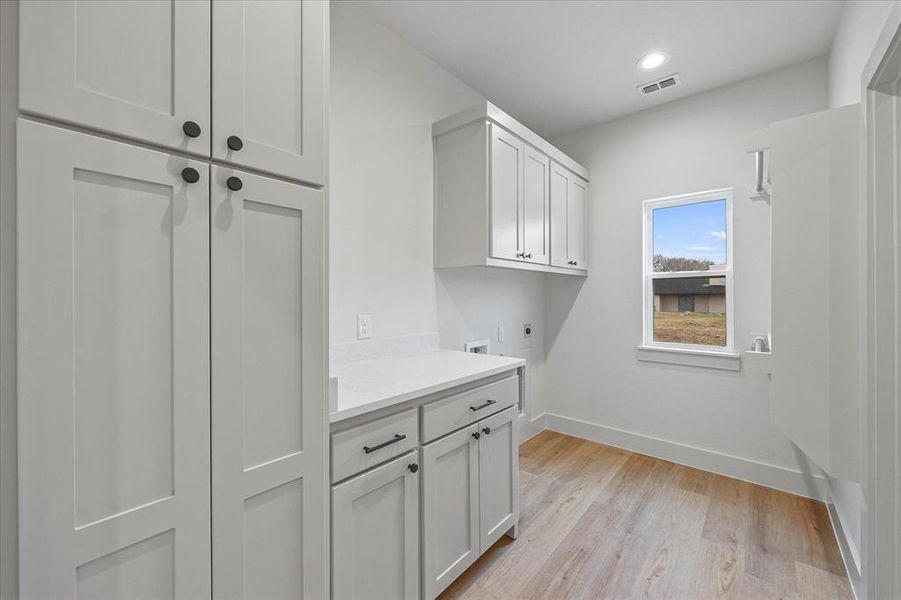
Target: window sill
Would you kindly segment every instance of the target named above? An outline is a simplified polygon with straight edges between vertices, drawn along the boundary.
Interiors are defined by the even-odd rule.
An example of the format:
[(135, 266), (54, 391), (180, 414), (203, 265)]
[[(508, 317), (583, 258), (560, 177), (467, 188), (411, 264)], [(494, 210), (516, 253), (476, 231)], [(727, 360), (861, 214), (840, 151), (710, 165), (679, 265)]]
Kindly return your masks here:
[(639, 345), (636, 350), (638, 361), (661, 363), (732, 371), (741, 371), (741, 356), (736, 353), (650, 346)]

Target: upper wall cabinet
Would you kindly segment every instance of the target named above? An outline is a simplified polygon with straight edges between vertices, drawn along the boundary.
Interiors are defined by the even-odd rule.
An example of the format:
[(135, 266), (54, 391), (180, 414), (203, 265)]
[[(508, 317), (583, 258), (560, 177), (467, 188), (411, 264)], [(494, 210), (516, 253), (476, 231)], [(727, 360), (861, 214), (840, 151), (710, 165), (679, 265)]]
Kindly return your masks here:
[(210, 139), (210, 2), (48, 1), (44, 2), (21, 2), (19, 8), (20, 46), (19, 89), (21, 110), (121, 136), (208, 156)]
[(314, 184), (324, 184), (324, 147), (325, 115), (324, 92), (326, 81), (325, 62), (328, 3), (321, 0), (305, 0), (301, 2), (246, 0), (214, 1), (213, 20), (213, 122), (212, 155), (216, 159), (286, 176)]
[(522, 125), (489, 103), (485, 103), (436, 123), (433, 127), (435, 158), (435, 267), (490, 266), (585, 275), (587, 267), (586, 236), (587, 229), (588, 171)]
[(199, 155), (316, 185), (325, 182), (324, 140), (328, 2), (320, 0), (304, 0), (300, 2), (216, 0), (182, 2), (80, 1), (22, 2), (20, 6), (20, 110), (115, 135)]

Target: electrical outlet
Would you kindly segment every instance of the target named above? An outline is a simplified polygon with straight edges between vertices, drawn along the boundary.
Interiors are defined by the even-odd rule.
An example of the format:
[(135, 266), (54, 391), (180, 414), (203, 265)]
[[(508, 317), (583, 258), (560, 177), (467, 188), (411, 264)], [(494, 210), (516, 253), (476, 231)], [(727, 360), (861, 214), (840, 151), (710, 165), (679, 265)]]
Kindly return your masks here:
[(526, 338), (530, 338), (532, 335), (533, 329), (531, 324), (524, 324), (523, 327), (523, 337)]
[(497, 340), (499, 343), (503, 343), (505, 339), (505, 330), (504, 326), (500, 325), (499, 325), (497, 329)]
[(365, 314), (356, 314), (357, 324), (357, 340), (369, 339), (372, 336), (371, 327), (371, 315)]

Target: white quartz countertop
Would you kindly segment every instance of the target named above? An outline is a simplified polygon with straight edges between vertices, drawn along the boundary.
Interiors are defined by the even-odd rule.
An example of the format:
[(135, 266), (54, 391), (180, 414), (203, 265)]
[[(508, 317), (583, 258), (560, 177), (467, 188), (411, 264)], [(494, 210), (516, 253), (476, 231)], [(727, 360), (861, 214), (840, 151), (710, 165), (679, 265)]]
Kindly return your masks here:
[(362, 360), (331, 366), (331, 377), (337, 377), (337, 399), (336, 410), (329, 415), (333, 423), (433, 393), (524, 366), (524, 359), (446, 350), (437, 350), (432, 352), (398, 358), (383, 358)]

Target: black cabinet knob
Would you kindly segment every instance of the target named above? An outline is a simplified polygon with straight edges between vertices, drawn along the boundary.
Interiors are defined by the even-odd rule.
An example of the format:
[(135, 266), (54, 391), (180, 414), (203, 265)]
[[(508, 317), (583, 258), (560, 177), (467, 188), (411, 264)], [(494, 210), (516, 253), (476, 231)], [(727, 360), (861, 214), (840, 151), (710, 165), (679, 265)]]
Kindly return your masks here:
[(226, 185), (230, 190), (235, 191), (240, 191), (243, 186), (242, 180), (237, 177), (233, 176), (226, 179)]
[(415, 463), (408, 464), (408, 468), (412, 473), (416, 473), (419, 469), (419, 465)]
[(190, 167), (186, 167), (181, 171), (181, 175), (184, 181), (188, 183), (196, 183), (200, 178), (199, 172), (195, 169)]
[(486, 427), (481, 430), (487, 435), (490, 434), (491, 430), (490, 427)]
[(196, 122), (192, 121), (185, 121), (182, 127), (184, 134), (191, 138), (195, 138), (201, 136), (201, 128)]
[(241, 138), (237, 136), (233, 135), (227, 138), (227, 144), (228, 148), (234, 151), (240, 151), (243, 147), (243, 142)]
[(477, 431), (477, 432), (472, 433), (472, 437), (477, 440), (480, 438), (481, 434)]

